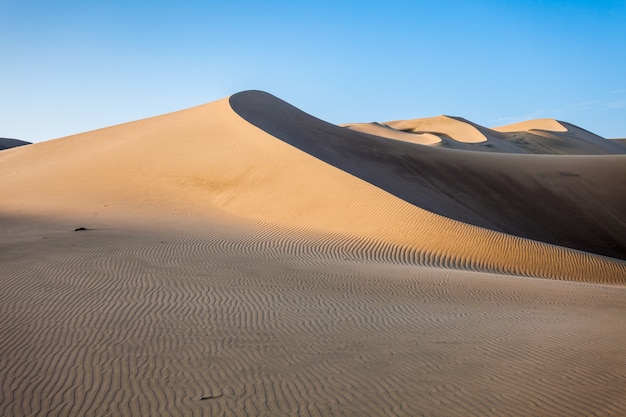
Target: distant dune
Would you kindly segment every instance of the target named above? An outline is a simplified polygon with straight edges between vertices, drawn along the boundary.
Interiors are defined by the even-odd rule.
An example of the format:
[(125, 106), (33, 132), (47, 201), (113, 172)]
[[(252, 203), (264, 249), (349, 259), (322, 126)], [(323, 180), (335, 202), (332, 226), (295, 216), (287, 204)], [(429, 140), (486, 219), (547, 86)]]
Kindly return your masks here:
[(386, 124), (382, 124), (374, 122), (370, 123), (343, 125), (348, 128), (381, 137), (425, 145), (430, 145), (439, 144), (443, 141), (441, 137), (432, 133), (420, 133), (408, 132), (396, 129)]
[(444, 116), (436, 117), (388, 122), (385, 124), (397, 130), (418, 133), (438, 132), (458, 142), (465, 143), (482, 143), (489, 139), (481, 129), (464, 119), (456, 117)]
[(526, 132), (532, 130), (540, 130), (556, 132), (567, 132), (568, 128), (563, 123), (553, 119), (547, 119), (537, 119), (520, 122), (498, 127), (494, 127), (493, 130), (500, 132)]
[(0, 317), (1, 415), (366, 415), (370, 416), (425, 415), (587, 415), (620, 416), (626, 414), (626, 349), (626, 145), (623, 140), (608, 140), (566, 122), (543, 118), (490, 129), (452, 116), (385, 122), (367, 122), (339, 126), (326, 123), (265, 92), (247, 91), (195, 108), (0, 152)]
[[(381, 123), (392, 132), (380, 130), (375, 131), (367, 131), (368, 124), (353, 124), (345, 126), (351, 129), (395, 139), (404, 139), (411, 142), (434, 145), (461, 150), (484, 151), (503, 153), (582, 155), (622, 154), (626, 152), (623, 147), (574, 125), (552, 119), (537, 119), (489, 129), (458, 117), (441, 116), (429, 118)], [(416, 138), (428, 135), (435, 138), (427, 142), (408, 139), (408, 132)]]
[(31, 143), (30, 142), (14, 139), (4, 138), (0, 138), (0, 150), (8, 149), (10, 148), (27, 145)]

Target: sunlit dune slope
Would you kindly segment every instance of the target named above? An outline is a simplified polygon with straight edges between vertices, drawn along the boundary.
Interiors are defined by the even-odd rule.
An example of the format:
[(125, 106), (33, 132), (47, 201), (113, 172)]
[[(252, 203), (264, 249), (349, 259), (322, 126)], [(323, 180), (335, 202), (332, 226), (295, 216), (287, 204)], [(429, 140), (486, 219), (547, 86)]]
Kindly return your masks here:
[(0, 154), (1, 216), (75, 217), (96, 224), (126, 219), (175, 227), (177, 219), (190, 218), (210, 221), (251, 223), (291, 229), (298, 240), (314, 233), (377, 259), (546, 277), (623, 284), (626, 267), (621, 261), (539, 242), (568, 246), (615, 257), (623, 256), (624, 240), (623, 210), (624, 162), (624, 156), (580, 157), (554, 157), (493, 154), (442, 149), (378, 137), (324, 123), (263, 92), (246, 92), (213, 103), (162, 116), (5, 151)]

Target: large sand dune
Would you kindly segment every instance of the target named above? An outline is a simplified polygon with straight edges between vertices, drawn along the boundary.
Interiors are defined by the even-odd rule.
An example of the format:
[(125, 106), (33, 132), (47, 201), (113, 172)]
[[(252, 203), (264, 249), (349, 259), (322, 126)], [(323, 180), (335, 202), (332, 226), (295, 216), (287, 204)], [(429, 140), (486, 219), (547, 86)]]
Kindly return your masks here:
[[(247, 120), (276, 137), (330, 164), (354, 175), (418, 207), (463, 222), (522, 237), (615, 257), (626, 259), (626, 225), (623, 213), (626, 208), (626, 155), (578, 156), (556, 156), (458, 152), (378, 137), (340, 128), (316, 119), (283, 102), (263, 93), (250, 92), (237, 94), (230, 99), (234, 109)], [(446, 118), (435, 121), (439, 131), (450, 125), (455, 135), (462, 135), (461, 120)], [(480, 131), (468, 125), (474, 134)], [(281, 114), (283, 118), (277, 119), (274, 114)], [(429, 118), (425, 126), (433, 125)], [(411, 125), (422, 125), (411, 120)]]
[(0, 319), (1, 415), (623, 415), (626, 410), (625, 300), (626, 260), (626, 145), (599, 137), (565, 122), (533, 121), (492, 130), (456, 117), (338, 127), (320, 121), (268, 94), (252, 91), (188, 110), (0, 152)]

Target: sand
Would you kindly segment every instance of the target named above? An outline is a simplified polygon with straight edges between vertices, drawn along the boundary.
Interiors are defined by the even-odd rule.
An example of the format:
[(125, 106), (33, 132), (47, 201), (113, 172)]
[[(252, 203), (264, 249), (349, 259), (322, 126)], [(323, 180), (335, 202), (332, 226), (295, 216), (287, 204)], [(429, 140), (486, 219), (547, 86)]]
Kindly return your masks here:
[(0, 364), (0, 415), (319, 415), (433, 416), (450, 415), (623, 415), (626, 410), (626, 333), (626, 265), (624, 256), (624, 156), (619, 151), (597, 155), (543, 155), (454, 149), (326, 124), (263, 92), (246, 92), (209, 104), (171, 114), (0, 152)]
[(20, 146), (24, 146), (30, 143), (25, 141), (14, 139), (4, 138), (0, 138), (0, 150), (2, 150)]
[[(559, 254), (562, 246), (619, 258), (626, 259), (626, 226), (623, 214), (626, 207), (626, 155), (530, 155), (483, 152), (465, 152), (383, 138), (335, 126), (314, 118), (267, 94), (248, 92), (235, 95), (230, 100), (236, 112), (274, 137), (354, 176), (346, 179), (352, 181), (355, 176), (376, 187), (369, 187), (352, 182), (332, 194), (328, 185), (339, 181), (329, 176), (337, 173), (321, 165), (315, 169), (315, 176), (308, 183), (324, 183), (325, 195), (314, 193), (307, 198), (324, 199), (324, 207), (331, 207), (340, 224), (331, 226), (337, 229), (349, 223), (342, 231), (362, 233), (363, 229), (354, 217), (386, 217), (376, 223), (384, 228), (375, 231), (376, 236), (423, 250), (444, 251), (461, 263), (489, 262), (491, 270), (503, 271), (526, 264), (525, 274), (538, 275), (551, 274), (550, 259), (542, 260), (539, 267), (536, 256), (550, 252), (549, 258), (560, 263), (552, 276), (556, 277), (563, 267), (562, 263), (576, 263), (576, 270), (583, 271), (577, 261), (591, 257), (574, 255), (568, 262)], [(329, 227), (328, 214), (322, 213), (324, 219), (305, 218), (295, 212), (280, 221), (292, 224)], [(363, 199), (364, 194), (373, 205), (366, 208), (371, 214), (355, 208), (345, 213), (343, 208)], [(537, 241), (555, 244), (560, 248), (532, 249)], [(533, 252), (532, 257), (527, 260), (507, 258)], [(281, 190), (289, 190), (298, 186), (290, 183), (281, 185)], [(623, 263), (614, 277), (623, 279)], [(358, 193), (346, 196), (345, 189), (358, 189)], [(534, 241), (521, 241), (510, 236), (526, 237)], [(303, 172), (296, 177), (302, 182), (308, 173)], [(453, 129), (457, 129), (459, 121), (454, 118)], [(246, 207), (254, 207), (253, 201), (246, 201)], [(272, 165), (279, 166), (285, 162), (272, 161)], [(388, 193), (400, 198), (390, 200)], [(490, 231), (503, 232), (508, 235), (494, 234)], [(468, 224), (482, 229), (467, 228)], [(605, 262), (598, 257), (593, 262)], [(388, 192), (379, 196), (380, 189)]]
[(442, 133), (458, 142), (467, 143), (479, 143), (487, 141), (486, 135), (470, 123), (464, 119), (442, 115), (437, 117), (408, 120), (393, 121), (385, 123), (388, 126), (397, 130), (415, 133), (433, 132), (434, 133)]
[(343, 125), (347, 128), (369, 134), (381, 137), (425, 145), (429, 145), (440, 144), (442, 141), (441, 137), (431, 133), (420, 133), (408, 132), (392, 128), (389, 125), (374, 122), (370, 123), (366, 123)]

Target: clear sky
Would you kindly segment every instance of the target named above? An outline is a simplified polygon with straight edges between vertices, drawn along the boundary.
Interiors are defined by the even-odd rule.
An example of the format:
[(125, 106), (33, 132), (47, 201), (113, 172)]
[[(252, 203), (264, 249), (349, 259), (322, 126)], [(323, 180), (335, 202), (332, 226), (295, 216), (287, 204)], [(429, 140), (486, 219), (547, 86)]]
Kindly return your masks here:
[(626, 1), (528, 0), (348, 1), (138, 0), (0, 0), (0, 136), (33, 141), (41, 141), (195, 106), (248, 89), (266, 90), (307, 112), (332, 123), (382, 121), (452, 114), (491, 127), (534, 118), (550, 117), (570, 122), (606, 137), (626, 137)]

